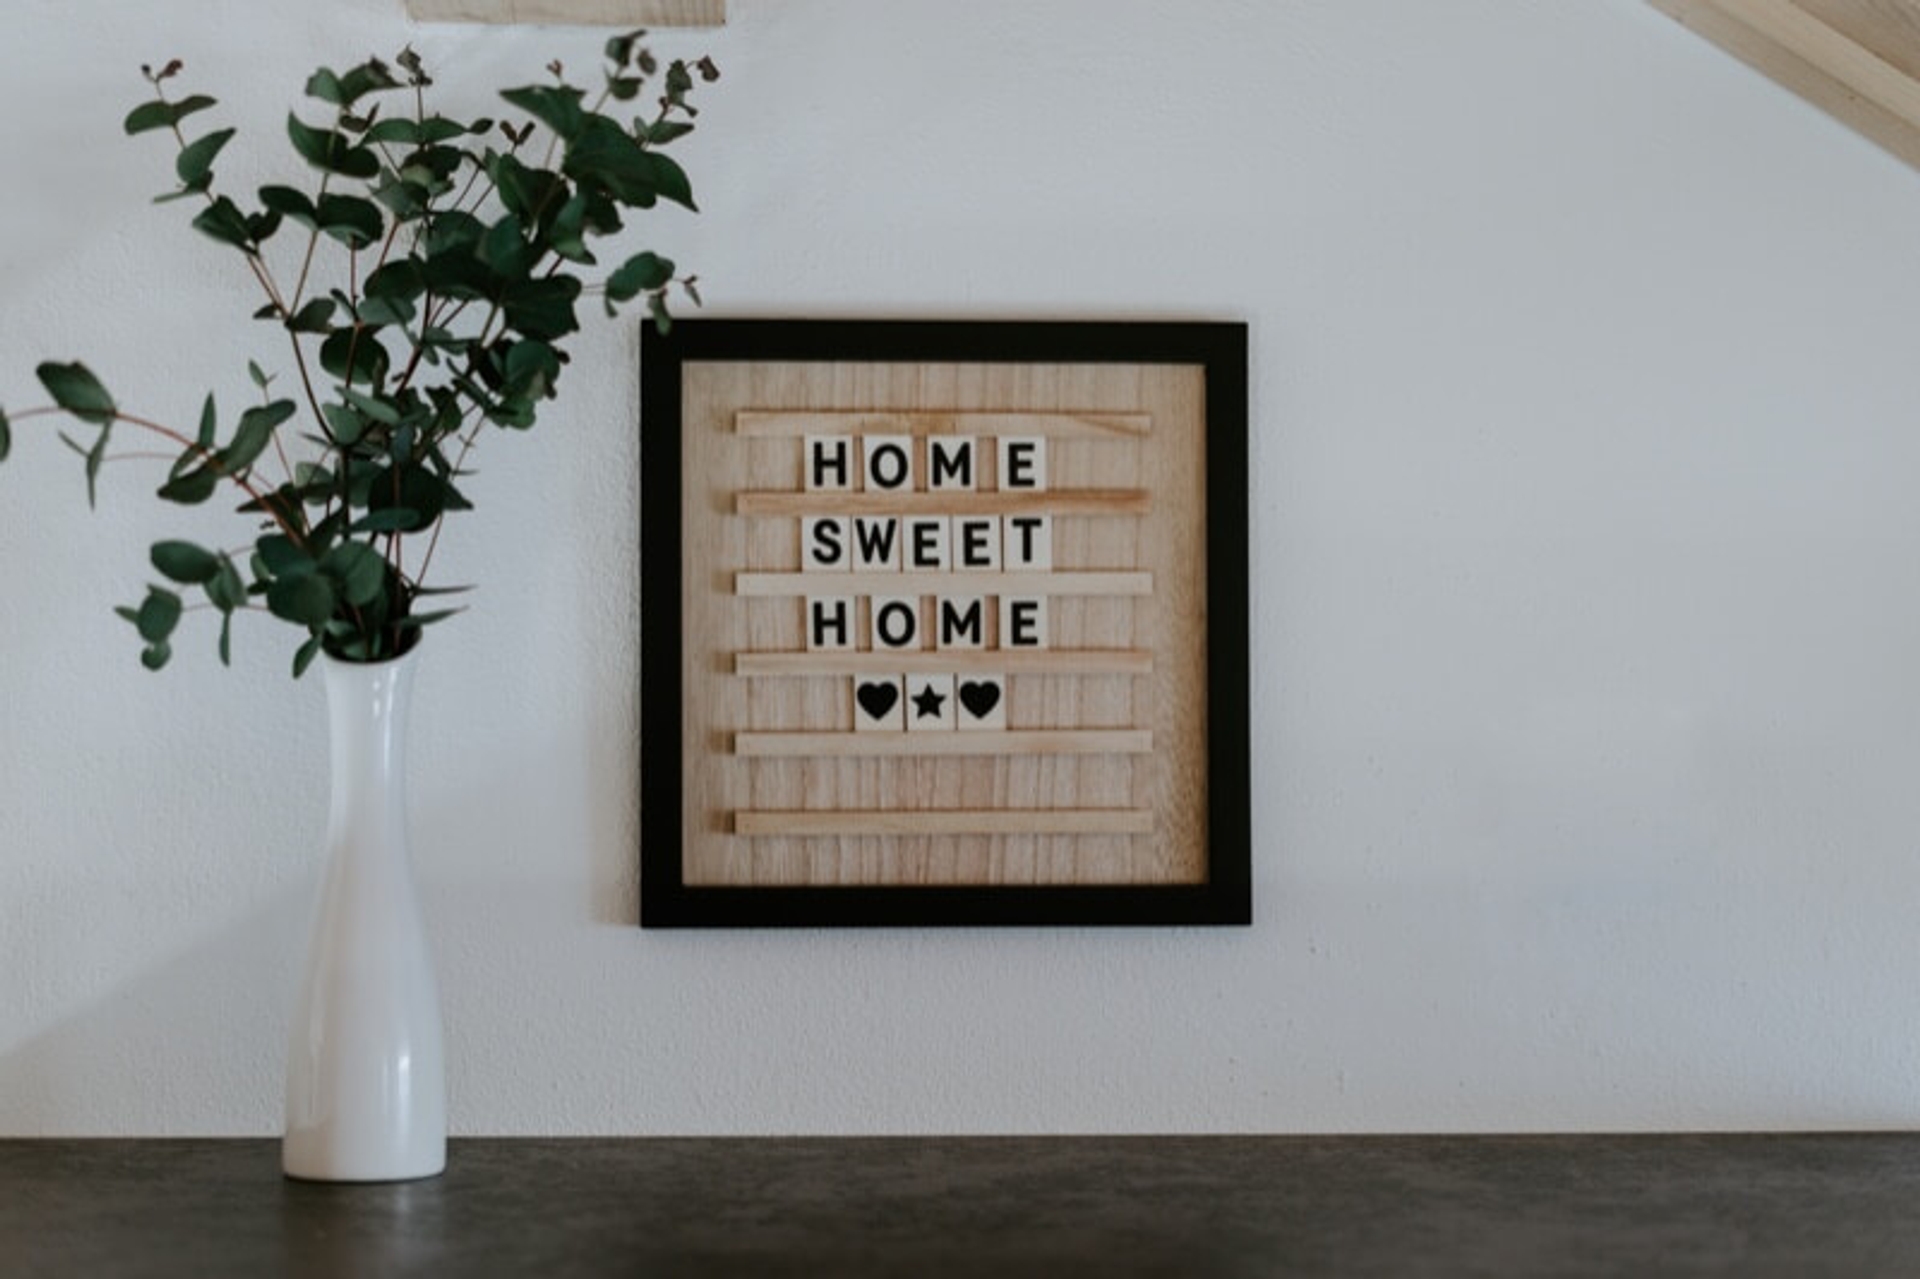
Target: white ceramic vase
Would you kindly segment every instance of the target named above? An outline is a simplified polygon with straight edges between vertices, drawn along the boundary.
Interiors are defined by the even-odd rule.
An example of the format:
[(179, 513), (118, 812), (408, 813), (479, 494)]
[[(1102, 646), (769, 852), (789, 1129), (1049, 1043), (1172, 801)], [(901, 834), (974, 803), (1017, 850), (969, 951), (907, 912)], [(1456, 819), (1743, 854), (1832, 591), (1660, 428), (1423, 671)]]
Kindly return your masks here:
[(419, 653), (418, 647), (402, 658), (370, 665), (321, 658), (330, 715), (332, 788), (325, 871), (305, 979), (290, 1033), (283, 1167), (289, 1177), (327, 1181), (395, 1181), (437, 1176), (445, 1168), (446, 1120), (443, 1036), (436, 980), (414, 881), (407, 835), (404, 786), (408, 702)]

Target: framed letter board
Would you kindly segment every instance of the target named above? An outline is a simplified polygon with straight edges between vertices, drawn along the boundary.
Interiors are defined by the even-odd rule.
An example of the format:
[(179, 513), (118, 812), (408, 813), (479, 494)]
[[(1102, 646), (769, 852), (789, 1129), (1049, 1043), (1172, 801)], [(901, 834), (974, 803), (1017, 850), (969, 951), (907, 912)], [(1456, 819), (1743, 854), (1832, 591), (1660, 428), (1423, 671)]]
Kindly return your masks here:
[(1247, 740), (1246, 329), (1241, 324), (677, 320), (667, 336), (648, 329), (642, 343), (642, 926), (1233, 924), (1250, 922)]

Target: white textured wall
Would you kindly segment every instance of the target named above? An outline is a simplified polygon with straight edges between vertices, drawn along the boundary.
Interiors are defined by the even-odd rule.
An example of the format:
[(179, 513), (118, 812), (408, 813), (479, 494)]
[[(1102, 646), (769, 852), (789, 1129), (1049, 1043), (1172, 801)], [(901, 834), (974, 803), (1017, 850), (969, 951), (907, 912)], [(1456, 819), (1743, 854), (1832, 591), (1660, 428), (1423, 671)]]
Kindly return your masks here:
[[(484, 584), (471, 613), (437, 632), (416, 705), (415, 830), (448, 1005), (455, 1128), (468, 1133), (1521, 1129), (1911, 1126), (1920, 1116), (1920, 364), (1920, 177), (1633, 0), (1211, 0), (733, 0), (730, 28), (662, 42), (724, 63), (688, 158), (706, 214), (660, 221), (655, 243), (699, 269), (716, 314), (1240, 318), (1252, 324), (1256, 925), (1251, 930), (644, 934), (636, 928), (636, 336), (599, 324), (579, 344), (570, 397), (531, 438), (488, 442), (478, 504), (442, 547), (449, 572)], [(0, 488), (0, 1132), (269, 1133), (278, 1127), (282, 1030), (305, 925), (326, 788), (320, 687), (287, 682), (284, 628), (243, 627), (230, 673), (193, 639), (164, 676), (147, 675), (111, 606), (140, 594), (148, 540), (203, 525), (153, 503), (137, 464), (117, 469), (89, 515), (75, 459), (26, 423)], [(23, 407), (39, 357), (86, 357), (130, 405), (189, 419), (208, 385), (239, 405), (248, 354), (269, 354), (236, 262), (144, 199), (169, 181), (164, 145), (118, 136), (141, 62), (179, 55), (246, 127), (225, 167), (245, 180), (309, 69), (414, 42), (462, 107), (557, 56), (585, 68), (599, 33), (409, 27), (396, 0), (15, 0), (0, 53), (0, 399)]]

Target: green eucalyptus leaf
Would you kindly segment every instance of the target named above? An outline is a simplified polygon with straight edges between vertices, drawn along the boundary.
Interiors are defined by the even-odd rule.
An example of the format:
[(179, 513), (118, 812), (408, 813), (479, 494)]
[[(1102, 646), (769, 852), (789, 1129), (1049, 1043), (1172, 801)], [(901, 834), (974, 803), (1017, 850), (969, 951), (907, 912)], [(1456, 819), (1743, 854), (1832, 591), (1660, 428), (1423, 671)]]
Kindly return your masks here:
[(316, 225), (316, 213), (312, 201), (301, 191), (286, 186), (271, 185), (261, 187), (257, 192), (262, 204), (269, 210), (311, 228)]
[(181, 182), (189, 189), (196, 191), (205, 189), (212, 177), (212, 165), (219, 152), (234, 135), (235, 129), (227, 128), (207, 134), (182, 148), (176, 158), (176, 172)]
[(156, 492), (161, 499), (185, 505), (199, 504), (211, 498), (216, 491), (221, 477), (217, 469), (208, 465), (169, 478)]
[(546, 342), (528, 339), (514, 343), (507, 351), (503, 363), (503, 373), (509, 393), (531, 398), (544, 398), (552, 395), (552, 388), (561, 371), (560, 359), (554, 348)]
[(364, 298), (357, 309), (359, 320), (369, 326), (404, 326), (410, 323), (416, 313), (412, 302), (391, 298)]
[(365, 417), (386, 426), (397, 426), (401, 420), (401, 412), (387, 401), (344, 386), (341, 390), (342, 397)]
[(249, 248), (252, 242), (252, 231), (245, 216), (225, 195), (219, 197), (193, 219), (192, 225), (216, 240), (244, 249)]
[(565, 274), (517, 282), (504, 291), (501, 298), (502, 315), (506, 324), (526, 337), (551, 341), (579, 329), (573, 306), (583, 287), (577, 278)]
[(420, 265), (411, 258), (403, 258), (384, 264), (367, 277), (362, 290), (365, 297), (410, 301), (426, 291), (426, 281)]
[(381, 595), (385, 586), (387, 563), (382, 556), (362, 542), (344, 541), (332, 548), (320, 562), (320, 571), (331, 576), (337, 583), (340, 596), (348, 605), (356, 607), (366, 605)]
[(665, 155), (650, 151), (646, 153), (652, 169), (655, 189), (660, 196), (693, 211), (698, 211), (692, 195), (690, 180), (682, 167), (673, 159)]
[(104, 463), (106, 450), (110, 434), (110, 427), (103, 426), (93, 446), (87, 450), (85, 458), (85, 476), (87, 484), (89, 508), (97, 504), (97, 482), (100, 471)]
[(217, 564), (215, 573), (205, 584), (205, 591), (210, 602), (223, 613), (229, 614), (246, 604), (246, 586), (237, 568), (225, 553), (216, 556)]
[(584, 92), (572, 86), (530, 86), (502, 91), (500, 97), (540, 120), (562, 138), (569, 141), (580, 133), (588, 116), (581, 104)]
[(151, 644), (161, 644), (171, 634), (181, 615), (182, 603), (180, 596), (170, 590), (150, 585), (148, 594), (139, 607), (135, 620), (135, 626), (141, 638)]
[(450, 252), (471, 249), (486, 232), (487, 226), (473, 215), (462, 211), (447, 211), (434, 218), (425, 239), (425, 251), (429, 264)]
[(589, 197), (584, 193), (574, 193), (557, 211), (547, 229), (549, 245), (557, 255), (569, 261), (590, 265), (596, 260), (586, 246), (585, 237), (588, 226)]
[(386, 470), (377, 475), (367, 490), (368, 519), (378, 512), (411, 512), (415, 521), (409, 525), (401, 525), (392, 531), (413, 532), (428, 528), (446, 509), (456, 509), (450, 499), (457, 497), (447, 479), (421, 466), (411, 465), (396, 468), (399, 480), (396, 485), (393, 470)]
[(488, 230), (478, 246), (478, 259), (500, 277), (509, 278), (526, 275), (534, 263), (537, 251), (526, 239), (523, 223), (517, 215), (509, 213)]
[(370, 201), (351, 196), (323, 195), (316, 205), (316, 223), (322, 232), (355, 249), (366, 247), (380, 239), (385, 227), (379, 207)]
[(298, 576), (314, 572), (317, 566), (308, 552), (282, 533), (263, 534), (255, 543), (256, 571), (257, 576), (279, 579)]
[(352, 68), (343, 76), (323, 67), (315, 71), (304, 88), (308, 95), (343, 108), (350, 107), (369, 92), (397, 87), (398, 83), (384, 63), (377, 59), (370, 60)]
[(470, 133), (485, 133), (485, 128), (472, 127), (442, 116), (429, 116), (418, 122), (420, 143), (424, 145), (443, 143)]
[(342, 327), (334, 329), (322, 343), (320, 353), (322, 368), (329, 374), (347, 384), (358, 382), (375, 387), (384, 379), (389, 363), (388, 353), (371, 331)]
[(327, 403), (322, 406), (322, 412), (335, 442), (342, 447), (350, 447), (359, 442), (364, 435), (368, 424), (363, 416), (343, 404)]
[(445, 246), (432, 251), (422, 265), (423, 278), (427, 287), (440, 297), (464, 300), (487, 299), (497, 288), (496, 277), (467, 244)]
[(466, 611), (464, 607), (432, 611), (419, 614), (413, 614), (398, 620), (395, 625), (400, 630), (416, 630)]
[(217, 426), (217, 416), (214, 396), (210, 392), (204, 401), (196, 439), (198, 446), (203, 449), (211, 449), (215, 441)]
[(669, 66), (666, 78), (666, 101), (670, 104), (687, 110), (691, 114), (693, 110), (684, 103), (685, 96), (693, 87), (693, 80), (684, 61), (675, 59)]
[(0, 463), (5, 461), (11, 449), (11, 430), (5, 411), (0, 409)]
[(175, 540), (154, 543), (150, 551), (150, 558), (154, 567), (170, 580), (187, 585), (204, 584), (211, 580), (220, 569), (220, 559), (212, 552), (190, 542)]
[(406, 532), (425, 527), (417, 512), (407, 507), (388, 507), (383, 509), (370, 512), (349, 526), (349, 533), (359, 533)]
[(190, 114), (216, 105), (216, 99), (203, 95), (191, 95), (177, 102), (155, 100), (135, 106), (125, 119), (123, 127), (126, 134), (131, 135), (158, 129), (170, 128)]
[(288, 135), (296, 151), (311, 164), (320, 169), (355, 178), (372, 178), (379, 173), (379, 162), (375, 153), (366, 147), (353, 144), (343, 133), (308, 126), (290, 112), (287, 122)]
[(402, 220), (417, 219), (426, 213), (433, 193), (431, 188), (425, 184), (404, 178), (395, 178), (382, 183), (373, 193), (376, 201)]
[(412, 120), (401, 116), (378, 121), (367, 130), (364, 136), (366, 141), (373, 144), (392, 144), (417, 145), (421, 140), (421, 126)]
[(267, 589), (267, 605), (273, 615), (288, 621), (314, 628), (321, 626), (332, 616), (338, 602), (336, 589), (331, 579), (321, 573), (310, 572), (294, 576), (275, 579)]
[(477, 163), (476, 158), (460, 148), (448, 146), (433, 146), (422, 148), (410, 154), (400, 171), (400, 176), (409, 181), (418, 183), (437, 193), (443, 193), (451, 188), (452, 180), (462, 167), (470, 163)]
[(330, 332), (330, 324), (335, 308), (335, 302), (330, 298), (313, 298), (302, 305), (297, 313), (286, 321), (286, 327), (293, 332), (324, 333)]
[(682, 121), (663, 119), (647, 125), (645, 129), (645, 140), (651, 145), (657, 146), (666, 144), (693, 131), (695, 125)]
[(610, 276), (606, 284), (606, 296), (611, 301), (620, 302), (629, 300), (643, 291), (648, 292), (664, 287), (672, 280), (675, 268), (673, 261), (649, 252), (642, 252), (630, 258)]
[(345, 105), (345, 100), (339, 78), (332, 70), (323, 67), (316, 70), (306, 83), (304, 90), (307, 95), (336, 105)]
[(104, 427), (112, 422), (116, 409), (114, 401), (104, 387), (85, 365), (79, 362), (61, 363), (48, 361), (38, 365), (36, 375), (58, 406), (83, 421)]
[(644, 208), (652, 207), (661, 197), (691, 208), (695, 208), (687, 176), (677, 163), (666, 156), (646, 149), (643, 145), (606, 117), (593, 117), (567, 150), (561, 171), (580, 182), (600, 187), (624, 204)]
[(275, 428), (296, 414), (296, 406), (292, 400), (282, 399), (249, 409), (242, 413), (234, 438), (219, 454), (220, 467), (229, 473), (238, 473), (251, 465), (271, 442)]
[(165, 667), (171, 656), (171, 646), (165, 640), (147, 645), (142, 651), (140, 659), (144, 667), (150, 671), (158, 671)]
[(342, 77), (325, 68), (319, 68), (307, 82), (306, 91), (309, 95), (338, 106), (349, 107), (369, 92), (397, 87), (398, 83), (387, 66), (376, 58), (352, 68)]
[(321, 651), (321, 640), (319, 636), (313, 636), (301, 645), (295, 654), (292, 664), (292, 674), (296, 679), (303, 675), (306, 670)]
[(222, 617), (217, 649), (219, 658), (223, 666), (231, 666), (231, 632), (232, 616), (231, 611), (225, 611)]
[(531, 224), (537, 221), (541, 213), (564, 198), (565, 184), (556, 174), (527, 166), (511, 155), (495, 155), (490, 158), (488, 172), (496, 184), (497, 193), (504, 208), (525, 223)]
[(637, 42), (645, 36), (645, 30), (636, 29), (632, 31), (609, 38), (604, 47), (604, 56), (616, 69), (625, 67), (632, 55)]

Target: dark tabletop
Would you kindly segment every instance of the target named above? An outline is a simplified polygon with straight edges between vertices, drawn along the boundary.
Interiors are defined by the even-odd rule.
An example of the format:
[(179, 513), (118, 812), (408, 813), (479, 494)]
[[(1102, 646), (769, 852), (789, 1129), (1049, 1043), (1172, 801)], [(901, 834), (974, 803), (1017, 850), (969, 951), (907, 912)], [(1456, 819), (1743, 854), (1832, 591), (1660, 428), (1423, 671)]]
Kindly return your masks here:
[(0, 1140), (0, 1275), (152, 1276), (383, 1275), (987, 1276), (1554, 1275), (1920, 1276), (1920, 1136), (1890, 1135), (1613, 1137), (455, 1140), (444, 1178), (407, 1184), (339, 1186), (284, 1181), (271, 1140)]

